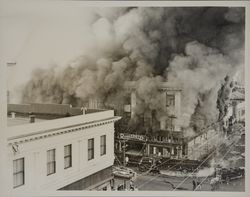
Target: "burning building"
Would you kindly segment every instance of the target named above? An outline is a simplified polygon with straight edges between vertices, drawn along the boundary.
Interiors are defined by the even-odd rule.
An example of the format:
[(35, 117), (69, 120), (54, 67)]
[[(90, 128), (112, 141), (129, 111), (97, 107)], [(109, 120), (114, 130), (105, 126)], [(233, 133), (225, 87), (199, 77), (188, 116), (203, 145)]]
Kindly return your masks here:
[(181, 89), (174, 87), (169, 86), (167, 82), (160, 83), (158, 90), (158, 95), (152, 95), (152, 97), (158, 96), (158, 102), (159, 108), (151, 108), (148, 106), (141, 111), (139, 110), (137, 105), (140, 105), (141, 103), (140, 95), (137, 94), (136, 87), (136, 82), (126, 82), (126, 89), (128, 93), (129, 103), (124, 105), (124, 109), (125, 117), (129, 117), (133, 120), (141, 122), (140, 126), (152, 132), (159, 130), (177, 131), (181, 130), (179, 121), (180, 121), (181, 94)]
[[(183, 159), (183, 158), (195, 160), (201, 159), (215, 148), (219, 141), (221, 134), (216, 127), (216, 125), (211, 125), (204, 128), (196, 133), (192, 131), (192, 135), (186, 135), (186, 129), (193, 129), (191, 128), (182, 128), (180, 121), (182, 120), (181, 115), (181, 89), (170, 85), (166, 82), (160, 84), (158, 88), (158, 97), (159, 97), (157, 105), (161, 106), (157, 110), (148, 108), (138, 112), (137, 104), (140, 105), (141, 100), (137, 93), (136, 88), (137, 84), (134, 82), (127, 82), (126, 87), (128, 99), (123, 108), (124, 111), (122, 115), (123, 119), (121, 120), (122, 124), (127, 125), (125, 130), (117, 132), (116, 139), (116, 149), (119, 153), (123, 151), (123, 141), (127, 143), (126, 151), (126, 155), (131, 156), (158, 156), (170, 159)], [(151, 97), (155, 97), (154, 93)]]
[(176, 87), (170, 86), (167, 82), (163, 82), (159, 83), (156, 87), (156, 95), (149, 92), (151, 98), (145, 98), (140, 92), (137, 88), (138, 83), (134, 81), (127, 81), (125, 84), (124, 99), (119, 102), (109, 103), (105, 105), (105, 104), (101, 102), (101, 99), (95, 98), (90, 98), (87, 104), (88, 107), (93, 108), (101, 108), (110, 107), (114, 109), (117, 115), (123, 116), (121, 123), (121, 131), (136, 133), (152, 133), (160, 130), (171, 131), (181, 131), (180, 123), (181, 119), (181, 89)]

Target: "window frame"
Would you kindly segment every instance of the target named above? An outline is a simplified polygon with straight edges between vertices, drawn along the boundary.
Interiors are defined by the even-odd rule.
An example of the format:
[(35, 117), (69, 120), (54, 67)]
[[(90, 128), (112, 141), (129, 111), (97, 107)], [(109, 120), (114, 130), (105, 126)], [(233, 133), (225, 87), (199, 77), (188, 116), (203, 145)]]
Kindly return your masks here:
[[(106, 135), (102, 135), (101, 137), (100, 135), (100, 156), (106, 155), (107, 151), (107, 139)], [(104, 138), (104, 141), (101, 140)], [(103, 141), (104, 143), (105, 144), (102, 143)]]
[[(47, 176), (51, 175), (56, 173), (56, 149), (55, 148), (47, 150)], [(53, 151), (54, 152), (54, 156), (52, 161), (48, 161), (48, 156), (49, 152), (50, 152)], [(48, 173), (49, 166), (51, 165), (52, 164), (54, 170), (53, 171), (53, 172)]]
[[(13, 184), (13, 188), (15, 188), (25, 185), (25, 160), (23, 156), (22, 158), (20, 158), (13, 160)], [(19, 171), (15, 171), (15, 165), (14, 163), (20, 161), (18, 160), (22, 160), (22, 169)], [(15, 177), (20, 174), (21, 174), (22, 174), (22, 183), (18, 185), (16, 185), (14, 184), (15, 182)]]
[[(94, 138), (90, 138), (89, 140), (88, 138), (88, 161), (95, 159), (94, 158)], [(91, 143), (91, 148), (90, 145), (90, 141)], [(91, 152), (91, 156), (90, 158), (90, 154)]]
[[(72, 167), (72, 144), (67, 144), (69, 145), (65, 145), (64, 148), (64, 169), (68, 169), (68, 168)], [(65, 148), (66, 148), (69, 147), (69, 154), (67, 155), (65, 155)], [(65, 167), (66, 160), (68, 159), (69, 157), (69, 165)]]
[(167, 107), (171, 106), (175, 106), (175, 95), (173, 94), (166, 93), (166, 105)]

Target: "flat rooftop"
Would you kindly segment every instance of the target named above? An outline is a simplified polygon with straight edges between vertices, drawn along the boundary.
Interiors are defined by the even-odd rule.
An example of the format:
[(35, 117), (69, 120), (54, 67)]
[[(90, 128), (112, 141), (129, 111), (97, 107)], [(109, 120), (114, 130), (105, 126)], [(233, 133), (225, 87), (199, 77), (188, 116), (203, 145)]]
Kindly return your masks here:
[[(30, 123), (30, 118), (28, 117), (17, 117), (13, 118), (9, 117), (7, 119), (7, 126), (15, 126), (19, 125), (28, 124)], [(35, 122), (41, 122), (46, 121), (45, 119), (41, 119), (37, 118), (36, 117)]]
[(10, 126), (14, 126), (19, 125), (28, 124), (32, 122), (42, 122), (48, 120), (58, 119), (60, 118), (76, 116), (80, 115), (93, 113), (98, 112), (104, 111), (106, 110), (98, 109), (89, 109), (85, 107), (72, 107), (71, 105), (67, 104), (56, 104), (36, 103), (32, 103), (30, 104), (8, 104), (8, 109), (7, 107), (8, 112), (7, 125)]

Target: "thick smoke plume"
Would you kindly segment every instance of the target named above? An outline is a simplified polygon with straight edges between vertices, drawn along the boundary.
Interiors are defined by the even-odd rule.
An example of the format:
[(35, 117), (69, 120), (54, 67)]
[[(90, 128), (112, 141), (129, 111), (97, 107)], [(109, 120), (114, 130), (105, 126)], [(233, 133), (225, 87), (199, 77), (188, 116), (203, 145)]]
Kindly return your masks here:
[(95, 12), (96, 19), (91, 26), (93, 37), (93, 47), (86, 53), (69, 63), (67, 67), (55, 66), (48, 70), (40, 69), (35, 71), (24, 89), (23, 102), (36, 102), (69, 103), (73, 105), (82, 105), (90, 98), (99, 98), (104, 105), (110, 104), (117, 105), (125, 102), (125, 81), (137, 81), (136, 91), (139, 99), (136, 113), (140, 115), (149, 110), (159, 111), (163, 116), (161, 98), (157, 96), (159, 92), (158, 88), (163, 81), (167, 81), (172, 85), (180, 87), (182, 91), (181, 112), (182, 116), (181, 127), (189, 127), (192, 118), (195, 113), (206, 121), (211, 121), (217, 118), (219, 112), (216, 107), (217, 93), (221, 83), (226, 75), (231, 76), (244, 64), (244, 36), (245, 12), (244, 8), (213, 7), (157, 8), (122, 8), (100, 9)]

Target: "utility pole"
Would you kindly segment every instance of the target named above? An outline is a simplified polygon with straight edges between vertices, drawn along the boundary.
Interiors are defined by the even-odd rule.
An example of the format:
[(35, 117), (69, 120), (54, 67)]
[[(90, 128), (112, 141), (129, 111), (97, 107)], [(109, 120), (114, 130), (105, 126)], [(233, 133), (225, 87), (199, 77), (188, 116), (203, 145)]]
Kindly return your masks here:
[(173, 142), (173, 134), (174, 130), (173, 119), (174, 119), (178, 118), (174, 115), (170, 115), (169, 118), (170, 118), (170, 122), (171, 128), (170, 127), (171, 134), (170, 132), (171, 142)]
[(173, 119), (178, 117), (174, 116), (176, 115), (171, 115), (169, 116), (170, 120), (170, 127), (171, 125), (170, 132), (170, 137), (172, 145), (171, 150), (171, 154), (174, 155), (173, 144), (173, 134), (174, 130)]
[(126, 151), (125, 153), (126, 147), (126, 140), (123, 140), (123, 147), (122, 145), (123, 153), (123, 162), (124, 168), (126, 165), (126, 154), (125, 156)]
[[(126, 167), (126, 153), (125, 155), (126, 151), (126, 141), (124, 138), (123, 143), (123, 147), (122, 145), (123, 153), (123, 166)], [(126, 183), (126, 179), (124, 179), (123, 188), (125, 190), (126, 190), (127, 184)]]

